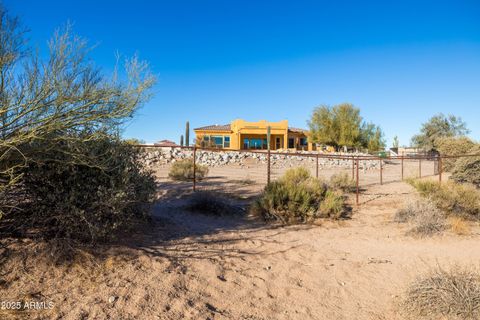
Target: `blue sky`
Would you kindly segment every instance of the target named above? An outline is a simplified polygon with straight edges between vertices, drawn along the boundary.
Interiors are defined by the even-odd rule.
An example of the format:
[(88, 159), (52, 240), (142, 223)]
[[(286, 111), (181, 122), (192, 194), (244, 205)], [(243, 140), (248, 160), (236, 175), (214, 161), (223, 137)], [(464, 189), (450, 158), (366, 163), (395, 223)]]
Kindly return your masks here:
[(281, 1), (227, 0), (124, 1), (4, 0), (5, 6), (14, 14), (19, 15), (30, 30), (29, 38), (32, 44), (44, 51), (47, 40), (56, 28), (70, 21), (74, 23), (74, 31), (97, 45), (91, 57), (108, 72), (113, 68), (116, 51), (128, 56), (136, 53), (150, 62), (153, 72), (159, 76), (153, 99), (143, 107), (136, 118), (125, 130), (124, 137), (135, 137), (151, 142), (163, 139), (179, 140), (187, 120), (195, 127), (216, 123), (222, 124), (238, 117), (253, 121), (264, 119), (274, 121), (288, 119), (291, 126), (304, 127), (314, 107), (323, 104), (351, 103), (360, 108), (365, 119), (381, 125), (390, 144), (395, 135), (399, 136), (401, 144), (408, 144), (411, 137), (429, 117), (438, 112), (451, 113), (460, 116), (466, 121), (474, 139), (480, 140), (480, 1)]

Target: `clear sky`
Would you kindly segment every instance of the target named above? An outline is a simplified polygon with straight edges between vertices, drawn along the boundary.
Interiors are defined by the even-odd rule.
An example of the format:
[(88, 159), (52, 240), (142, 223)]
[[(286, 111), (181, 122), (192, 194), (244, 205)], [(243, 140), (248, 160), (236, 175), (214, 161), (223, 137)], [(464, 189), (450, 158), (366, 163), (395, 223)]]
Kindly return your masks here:
[(480, 0), (426, 1), (345, 1), (173, 0), (167, 1), (129, 0), (87, 0), (77, 1), (55, 0), (4, 0), (4, 5), (14, 14), (20, 16), (30, 31), (30, 41), (43, 50), (47, 40), (56, 28), (70, 21), (74, 23), (74, 31), (98, 45), (92, 54), (93, 59), (108, 72), (113, 68), (116, 51), (129, 56), (138, 51), (141, 58), (148, 60), (159, 79), (153, 99), (143, 107), (138, 116), (125, 130), (124, 136), (140, 138), (149, 142), (165, 139), (178, 141), (184, 130), (185, 121), (190, 120), (191, 127), (228, 123), (237, 117), (253, 121), (263, 119), (274, 121), (288, 119), (291, 126), (307, 127), (306, 122), (316, 105), (349, 102), (360, 108), (365, 119), (381, 125), (390, 146), (394, 135), (399, 135), (401, 145), (408, 144), (411, 137), (429, 117), (438, 112), (451, 113), (460, 116), (466, 121), (474, 139), (480, 140)]

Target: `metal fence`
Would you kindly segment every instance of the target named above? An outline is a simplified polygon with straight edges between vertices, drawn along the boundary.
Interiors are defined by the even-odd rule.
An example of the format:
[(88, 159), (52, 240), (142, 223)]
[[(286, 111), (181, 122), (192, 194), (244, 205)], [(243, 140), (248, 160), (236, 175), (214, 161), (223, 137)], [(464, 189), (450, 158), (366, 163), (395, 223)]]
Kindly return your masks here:
[[(172, 164), (157, 165), (156, 173), (162, 189), (165, 193), (204, 190), (221, 190), (225, 192), (234, 193), (241, 197), (247, 197), (257, 194), (269, 183), (278, 179), (290, 168), (303, 167), (309, 170), (313, 176), (327, 180), (333, 175), (342, 172), (347, 173), (355, 182), (356, 189), (355, 196), (355, 203), (360, 205), (360, 197), (363, 191), (369, 186), (389, 184), (411, 178), (436, 177), (441, 183), (443, 176), (443, 160), (447, 158), (469, 157), (478, 155), (447, 156), (443, 155), (417, 155), (380, 157), (371, 155), (310, 153), (290, 152), (280, 152), (265, 150), (242, 150), (238, 151), (192, 147), (181, 147), (181, 150), (187, 154), (183, 159), (192, 159), (195, 165), (194, 170), (205, 152), (212, 153), (218, 153), (218, 158), (227, 153), (237, 153), (240, 161), (222, 165), (209, 166), (209, 175), (203, 179), (197, 179), (195, 173), (193, 180), (186, 182), (180, 182), (169, 180), (168, 173)], [(156, 148), (151, 146), (141, 146), (145, 148)]]

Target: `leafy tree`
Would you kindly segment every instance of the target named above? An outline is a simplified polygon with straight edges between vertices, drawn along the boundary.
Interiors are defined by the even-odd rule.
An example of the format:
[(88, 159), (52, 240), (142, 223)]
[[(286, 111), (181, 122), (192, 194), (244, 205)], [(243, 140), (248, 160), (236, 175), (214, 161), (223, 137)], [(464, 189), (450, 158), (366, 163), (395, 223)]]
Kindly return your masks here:
[(470, 132), (467, 128), (466, 123), (459, 117), (452, 115), (444, 116), (446, 115), (440, 113), (434, 116), (427, 122), (422, 125), (420, 133), (412, 137), (412, 144), (417, 147), (429, 150), (438, 148), (438, 142), (443, 138), (463, 136)]
[(399, 141), (398, 136), (395, 136), (393, 140), (393, 148), (399, 148)]
[(124, 139), (124, 142), (128, 143), (126, 144), (135, 145), (141, 145), (146, 143), (145, 140), (136, 138), (131, 138), (127, 139)]
[(373, 124), (364, 122), (359, 109), (350, 104), (341, 104), (333, 107), (327, 106), (321, 106), (314, 109), (311, 118), (308, 122), (310, 128), (309, 137), (313, 143), (325, 144), (333, 146), (337, 148), (345, 146), (360, 148), (367, 148), (372, 151), (376, 151), (385, 147), (385, 142), (383, 137), (383, 133), (380, 127)]

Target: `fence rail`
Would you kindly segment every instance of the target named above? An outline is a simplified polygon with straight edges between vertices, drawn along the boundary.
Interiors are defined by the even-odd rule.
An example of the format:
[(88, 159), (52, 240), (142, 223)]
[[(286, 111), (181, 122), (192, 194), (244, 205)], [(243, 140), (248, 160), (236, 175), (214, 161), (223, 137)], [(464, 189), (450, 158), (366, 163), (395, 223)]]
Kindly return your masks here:
[[(442, 183), (443, 173), (443, 160), (448, 159), (471, 157), (480, 157), (480, 154), (452, 155), (424, 155), (390, 156), (382, 157), (374, 155), (338, 154), (327, 154), (319, 152), (279, 152), (267, 150), (232, 150), (213, 148), (201, 148), (194, 146), (189, 147), (183, 146), (184, 147), (170, 147), (174, 149), (191, 150), (194, 166), (194, 170), (191, 189), (195, 191), (199, 188), (199, 182), (196, 178), (196, 166), (199, 155), (199, 151), (224, 153), (235, 153), (260, 154), (266, 156), (265, 163), (257, 164), (256, 170), (253, 174), (257, 180), (264, 181), (263, 185), (270, 183), (274, 177), (280, 176), (282, 169), (287, 169), (283, 167), (274, 168), (272, 164), (272, 156), (296, 157), (296, 159), (309, 159), (308, 163), (299, 165), (310, 169), (315, 176), (319, 178), (322, 167), (320, 163), (321, 160), (335, 161), (336, 160), (346, 163), (350, 163), (350, 168), (343, 167), (331, 168), (330, 172), (336, 173), (341, 171), (346, 172), (350, 169), (352, 180), (355, 180), (356, 192), (355, 201), (357, 206), (360, 204), (361, 186), (382, 185), (386, 183), (405, 180), (406, 176), (420, 178), (430, 176), (438, 176), (438, 181)], [(363, 165), (364, 177), (365, 177), (363, 185), (360, 170), (363, 162), (378, 162), (375, 169), (371, 169), (368, 171), (377, 171), (377, 178), (374, 177), (374, 172), (370, 172), (367, 176), (366, 164)], [(155, 148), (168, 149), (169, 147), (164, 147), (152, 145), (135, 145), (146, 149)], [(247, 167), (241, 170), (249, 177), (251, 168)], [(264, 180), (260, 177), (264, 176)], [(232, 177), (227, 177), (227, 180)]]

